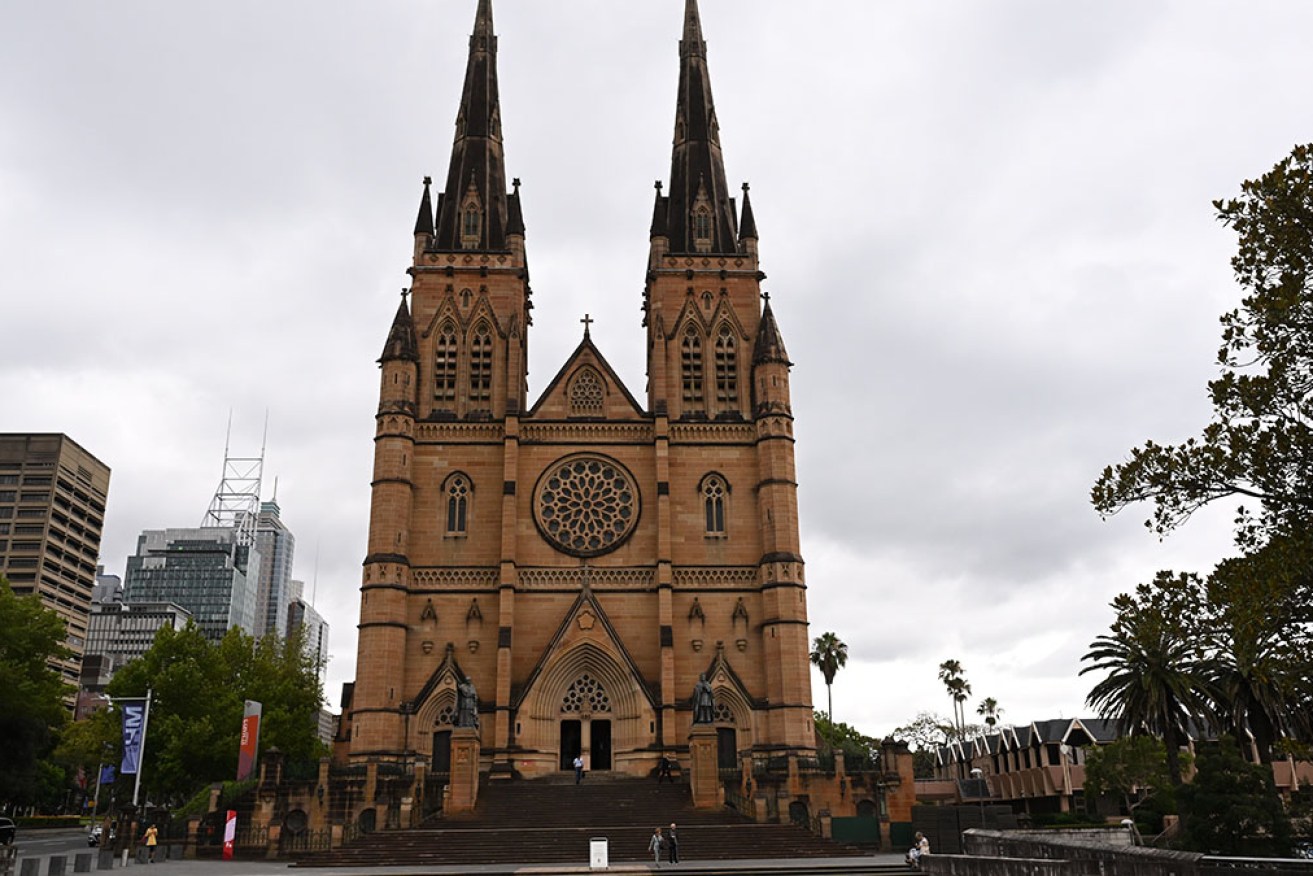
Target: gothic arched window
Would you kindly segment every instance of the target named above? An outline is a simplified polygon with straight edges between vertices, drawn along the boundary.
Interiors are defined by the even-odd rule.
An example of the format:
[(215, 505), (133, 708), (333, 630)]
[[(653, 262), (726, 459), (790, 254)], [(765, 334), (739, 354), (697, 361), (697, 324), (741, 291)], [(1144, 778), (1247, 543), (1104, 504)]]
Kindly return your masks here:
[(457, 364), (458, 342), (454, 326), (448, 323), (439, 330), (435, 346), (434, 365), (434, 399), (440, 402), (454, 402), (456, 398), (457, 382)]
[(686, 403), (699, 403), (703, 401), (703, 365), (702, 342), (695, 329), (690, 327), (683, 340), (681, 347), (683, 399)]
[(449, 477), (445, 485), (446, 509), (446, 533), (450, 536), (462, 536), (467, 534), (469, 505), (472, 491), (470, 481), (467, 476), (461, 473), (456, 473)]
[(715, 344), (715, 366), (717, 401), (727, 404), (736, 404), (738, 400), (738, 375), (735, 339), (729, 325), (722, 325)]
[(481, 322), (476, 328), (470, 346), (470, 390), (469, 397), (472, 402), (488, 402), (491, 397), (493, 353), (493, 344), (487, 325)]
[(724, 478), (716, 473), (704, 477), (701, 486), (701, 495), (704, 503), (705, 523), (705, 532), (708, 537), (723, 537), (727, 536), (726, 521), (726, 502), (729, 491), (728, 485)]
[(711, 210), (705, 205), (698, 205), (693, 214), (693, 233), (695, 248), (698, 252), (710, 252), (712, 235), (711, 224)]

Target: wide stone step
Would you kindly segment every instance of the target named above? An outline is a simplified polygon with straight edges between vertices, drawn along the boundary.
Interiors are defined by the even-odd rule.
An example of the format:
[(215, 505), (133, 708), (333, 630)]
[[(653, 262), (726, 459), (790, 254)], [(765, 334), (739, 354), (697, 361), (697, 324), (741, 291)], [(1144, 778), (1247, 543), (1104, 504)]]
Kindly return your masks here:
[(863, 850), (824, 840), (795, 825), (759, 825), (728, 809), (694, 810), (687, 785), (616, 779), (575, 784), (556, 781), (506, 781), (484, 784), (476, 812), (432, 822), (424, 828), (368, 834), (341, 849), (302, 857), (297, 866), (401, 866), (534, 863), (557, 864), (586, 861), (590, 840), (603, 836), (608, 840), (610, 860), (618, 863), (652, 861), (647, 846), (654, 828), (678, 822), (681, 859), (713, 861), (865, 856)]

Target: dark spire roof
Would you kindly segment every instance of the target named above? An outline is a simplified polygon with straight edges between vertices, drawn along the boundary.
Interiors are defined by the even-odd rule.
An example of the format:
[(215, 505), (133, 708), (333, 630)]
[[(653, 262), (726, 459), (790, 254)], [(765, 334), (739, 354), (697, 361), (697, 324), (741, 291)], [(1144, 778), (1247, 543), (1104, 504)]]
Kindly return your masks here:
[(423, 182), (423, 192), (414, 231), (416, 235), (423, 234), (432, 235), (434, 230), (433, 215), (430, 193), (431, 177), (425, 176)]
[(668, 200), (662, 193), (662, 184), (659, 179), (655, 184), (656, 192), (654, 210), (650, 231), (650, 237), (667, 236), (667, 222)]
[(768, 297), (764, 305), (754, 348), (753, 365), (775, 362), (791, 365), (774, 315)]
[(666, 233), (671, 253), (686, 253), (699, 251), (693, 233), (693, 213), (700, 204), (709, 210), (710, 253), (733, 253), (737, 251), (734, 214), (725, 174), (699, 13), (696, 0), (686, 0), (683, 36), (680, 42), (681, 59), (669, 193), (666, 199)]
[(740, 240), (757, 239), (758, 235), (753, 212), (751, 207), (749, 193), (749, 186), (746, 181), (742, 186), (743, 196), (743, 208), (739, 234)]
[(439, 200), (435, 234), (435, 247), (440, 250), (462, 250), (460, 219), (463, 207), (471, 196), (477, 200), (482, 217), (478, 250), (502, 250), (506, 248), (509, 214), (500, 114), (496, 57), (497, 39), (494, 33), (491, 0), (479, 0), (469, 51), (466, 74), (445, 190)]
[(403, 291), (402, 299), (387, 338), (383, 352), (379, 360), (380, 363), (399, 360), (419, 362), (416, 334), (412, 317), (406, 299), (407, 291)]
[(520, 196), (519, 189), (521, 184), (519, 177), (512, 180), (513, 190), (508, 200), (508, 219), (506, 229), (506, 234), (524, 236), (525, 231), (520, 202)]

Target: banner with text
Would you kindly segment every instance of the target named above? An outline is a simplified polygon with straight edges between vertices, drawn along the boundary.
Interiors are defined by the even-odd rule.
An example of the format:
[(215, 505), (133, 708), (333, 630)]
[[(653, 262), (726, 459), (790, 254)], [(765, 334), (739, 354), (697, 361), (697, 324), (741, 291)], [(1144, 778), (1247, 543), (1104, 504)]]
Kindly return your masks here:
[(239, 750), (239, 760), (236, 781), (243, 781), (251, 777), (254, 773), (257, 759), (260, 721), (262, 713), (262, 703), (248, 700), (245, 704), (244, 716), (242, 721)]
[(144, 737), (143, 733), (144, 729), (147, 703), (143, 700), (123, 702), (119, 705), (123, 720), (122, 731), (123, 755), (119, 771), (123, 775), (135, 775), (139, 770)]

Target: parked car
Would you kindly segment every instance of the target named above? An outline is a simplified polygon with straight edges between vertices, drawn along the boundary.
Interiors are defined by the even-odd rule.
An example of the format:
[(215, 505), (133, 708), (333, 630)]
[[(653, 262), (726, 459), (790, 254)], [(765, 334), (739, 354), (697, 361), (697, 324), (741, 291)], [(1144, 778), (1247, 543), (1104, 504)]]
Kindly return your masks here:
[(0, 845), (11, 845), (15, 842), (16, 836), (16, 824), (12, 819), (5, 817), (0, 817)]
[[(92, 847), (100, 846), (104, 827), (100, 824), (96, 824), (90, 830), (88, 836), (88, 845)], [(112, 844), (116, 837), (115, 827), (111, 826), (107, 843)]]

